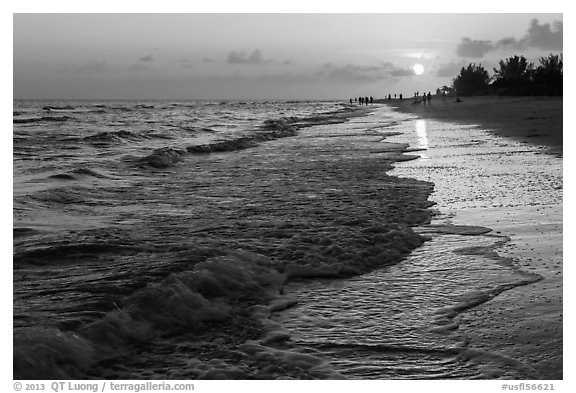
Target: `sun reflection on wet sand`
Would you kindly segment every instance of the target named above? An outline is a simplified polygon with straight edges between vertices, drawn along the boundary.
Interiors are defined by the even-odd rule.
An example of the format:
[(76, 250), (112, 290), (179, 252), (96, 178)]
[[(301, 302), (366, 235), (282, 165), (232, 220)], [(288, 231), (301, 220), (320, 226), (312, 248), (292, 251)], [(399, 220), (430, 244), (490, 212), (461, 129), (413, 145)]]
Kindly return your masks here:
[[(429, 146), (429, 143), (427, 135), (426, 125), (426, 121), (420, 119), (415, 121), (415, 129), (417, 134), (418, 140), (417, 148), (427, 150)], [(427, 158), (426, 154), (425, 153), (421, 153), (421, 157), (423, 158)]]

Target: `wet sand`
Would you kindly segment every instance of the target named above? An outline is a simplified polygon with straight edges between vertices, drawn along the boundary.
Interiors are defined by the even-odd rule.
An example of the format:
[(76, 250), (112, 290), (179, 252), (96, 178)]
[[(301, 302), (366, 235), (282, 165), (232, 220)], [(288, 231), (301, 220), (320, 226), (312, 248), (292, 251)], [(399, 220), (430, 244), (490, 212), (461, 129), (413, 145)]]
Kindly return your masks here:
[[(501, 352), (520, 360), (532, 368), (539, 379), (563, 379), (563, 258), (563, 240), (562, 203), (534, 201), (523, 206), (509, 207), (490, 207), (464, 208), (452, 207), (453, 223), (459, 225), (478, 225), (492, 228), (495, 233), (510, 237), (510, 242), (504, 247), (496, 250), (500, 256), (513, 259), (520, 269), (540, 275), (542, 279), (536, 283), (507, 290), (476, 309), (474, 313), (461, 321), (460, 328), (471, 335), (470, 347), (480, 349), (499, 348)], [(432, 105), (415, 105), (406, 100), (399, 105), (392, 103), (401, 112), (412, 113), (423, 119), (433, 119), (463, 124), (476, 125), (492, 134), (506, 137), (519, 142), (544, 148), (546, 152), (562, 157), (562, 98), (511, 97), (507, 98), (477, 97), (465, 98), (459, 104), (450, 99), (444, 105), (440, 99), (433, 100)], [(524, 184), (526, 195), (530, 195), (539, 185)]]
[(464, 222), (490, 224), (494, 230), (508, 235), (511, 239), (506, 248), (497, 250), (500, 256), (512, 258), (518, 263), (521, 269), (541, 276), (542, 280), (527, 286), (517, 287), (503, 293), (476, 309), (474, 318), (464, 318), (460, 328), (474, 333), (472, 340), (476, 348), (499, 347), (510, 356), (519, 359), (533, 368), (539, 379), (563, 379), (563, 319), (562, 208), (539, 206), (524, 208), (506, 212), (499, 210), (479, 212), (475, 211), (463, 212), (458, 218)]
[(538, 146), (544, 146), (553, 154), (562, 155), (563, 151), (563, 97), (494, 97), (490, 96), (476, 97), (464, 97), (457, 103), (454, 97), (448, 97), (444, 103), (441, 98), (433, 96), (432, 105), (414, 104), (412, 99), (392, 101), (390, 105), (402, 112), (413, 113), (424, 118), (442, 120), (467, 124), (475, 124), (488, 129), (500, 136), (511, 137)]

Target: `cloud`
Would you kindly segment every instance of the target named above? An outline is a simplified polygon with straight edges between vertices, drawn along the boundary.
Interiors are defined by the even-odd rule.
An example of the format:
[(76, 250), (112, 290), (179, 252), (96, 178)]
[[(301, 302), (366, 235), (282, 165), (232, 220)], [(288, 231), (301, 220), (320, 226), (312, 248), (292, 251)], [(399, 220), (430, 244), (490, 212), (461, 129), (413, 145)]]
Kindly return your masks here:
[(456, 50), (457, 55), (461, 57), (472, 58), (480, 58), (490, 51), (494, 50), (494, 46), (492, 45), (491, 41), (471, 40), (470, 38), (464, 37), (461, 41)]
[(154, 61), (154, 57), (151, 55), (145, 55), (147, 56), (140, 57), (139, 60), (141, 62), (150, 62)]
[(398, 68), (391, 71), (390, 70), (390, 75), (395, 77), (414, 76), (415, 74), (414, 70), (411, 68), (404, 69), (402, 68)]
[(547, 23), (540, 25), (537, 19), (533, 19), (529, 28), (526, 40), (528, 45), (540, 49), (558, 49), (562, 50), (563, 46), (563, 21), (555, 21), (552, 27)]
[(269, 62), (263, 60), (260, 50), (254, 50), (248, 57), (245, 52), (239, 52), (231, 51), (228, 55), (227, 61), (231, 64), (260, 64), (264, 62)]
[(374, 66), (368, 66), (348, 64), (344, 66), (336, 66), (331, 63), (327, 63), (322, 65), (316, 74), (320, 76), (324, 76), (329, 79), (342, 82), (371, 82), (388, 79), (394, 79), (398, 77), (414, 76), (413, 70), (400, 68), (390, 63), (384, 63)]
[[(292, 61), (288, 60), (279, 61), (275, 59), (269, 58), (263, 58), (262, 54), (260, 50), (255, 50), (249, 55), (245, 52), (241, 52), (231, 51), (228, 55), (227, 59), (227, 63), (232, 64), (252, 64), (256, 65), (263, 64), (290, 65)], [(204, 62), (210, 62), (215, 61), (212, 59), (204, 59)]]
[(517, 38), (512, 37), (508, 37), (500, 40), (495, 44), (495, 47), (499, 49), (509, 49), (518, 50), (525, 49), (526, 47), (526, 42), (524, 39), (520, 40), (515, 39)]
[(494, 44), (490, 41), (475, 40), (465, 37), (462, 39), (456, 50), (457, 55), (464, 58), (480, 58), (491, 51), (500, 50), (524, 50), (530, 48), (534, 48), (544, 50), (563, 50), (563, 21), (554, 21), (552, 25), (545, 23), (540, 25), (537, 19), (533, 19), (525, 36), (519, 39), (512, 37), (506, 37), (499, 40)]

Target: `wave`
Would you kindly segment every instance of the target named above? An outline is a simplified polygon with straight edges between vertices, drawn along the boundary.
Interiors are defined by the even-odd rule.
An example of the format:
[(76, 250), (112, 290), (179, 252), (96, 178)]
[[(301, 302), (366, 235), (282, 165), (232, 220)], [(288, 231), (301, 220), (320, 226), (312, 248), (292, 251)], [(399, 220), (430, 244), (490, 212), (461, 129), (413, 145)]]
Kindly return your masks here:
[(83, 138), (84, 141), (89, 142), (95, 144), (107, 144), (117, 142), (121, 142), (127, 140), (140, 140), (149, 138), (143, 135), (138, 135), (132, 132), (124, 130), (118, 131), (105, 131), (94, 135), (88, 136)]
[(29, 118), (17, 119), (13, 119), (13, 123), (16, 124), (36, 123), (39, 122), (64, 122), (73, 119), (73, 118), (66, 116), (55, 117), (49, 116), (42, 116), (44, 117), (36, 118)]
[(47, 244), (13, 254), (13, 261), (14, 265), (30, 264), (39, 266), (44, 265), (54, 265), (60, 263), (64, 263), (77, 261), (83, 257), (92, 259), (98, 255), (111, 254), (132, 249), (132, 247), (120, 244), (114, 244), (110, 242), (100, 242), (95, 241), (91, 242), (82, 242), (74, 244), (56, 242)]
[(78, 180), (84, 177), (92, 177), (102, 179), (107, 178), (111, 178), (108, 176), (100, 173), (94, 170), (87, 168), (79, 168), (70, 172), (51, 175), (49, 178), (67, 180)]
[(57, 329), (25, 329), (14, 334), (14, 379), (73, 378), (81, 375), (97, 362), (129, 352), (132, 345), (171, 332), (200, 328), (212, 322), (226, 320), (238, 311), (239, 302), (248, 308), (253, 303), (264, 304), (278, 296), (285, 281), (285, 275), (278, 271), (269, 259), (261, 255), (240, 251), (230, 255), (208, 259), (194, 266), (192, 270), (173, 274), (158, 283), (150, 284), (128, 296), (122, 308), (109, 312), (102, 318), (84, 327), (76, 334), (61, 331)]
[(14, 228), (13, 229), (13, 236), (14, 238), (24, 236), (28, 236), (33, 235), (39, 232), (38, 230), (32, 228), (26, 227), (16, 227)]
[(201, 154), (219, 152), (225, 152), (239, 150), (254, 147), (263, 142), (296, 135), (298, 129), (292, 124), (298, 119), (294, 118), (283, 118), (281, 119), (266, 120), (263, 124), (260, 130), (254, 131), (247, 135), (232, 139), (215, 141), (207, 144), (186, 146), (186, 150), (191, 153)]
[[(184, 151), (172, 148), (165, 148), (159, 149), (150, 155), (139, 160), (139, 162), (158, 168), (168, 168), (183, 160), (183, 154), (186, 152), (193, 154), (203, 154), (229, 152), (255, 147), (264, 142), (297, 135), (299, 129), (316, 125), (341, 123), (347, 120), (350, 115), (349, 110), (339, 110), (333, 112), (301, 118), (292, 116), (265, 120), (258, 130), (253, 130), (244, 135), (223, 140), (216, 140), (205, 144), (191, 145), (187, 146)], [(211, 129), (190, 127), (181, 127), (180, 128), (196, 132), (199, 130), (203, 132), (215, 132)], [(110, 138), (115, 137), (107, 133), (101, 133), (99, 138)]]
[(56, 329), (47, 329), (33, 328), (17, 334), (14, 338), (13, 362), (14, 377), (18, 379), (67, 379), (71, 377), (80, 369), (87, 369), (93, 362), (93, 349), (90, 343), (74, 334), (62, 332)]
[[(370, 228), (371, 233), (376, 231), (390, 247), (377, 256), (360, 255), (353, 261), (347, 260), (354, 255), (349, 252), (342, 262), (332, 264), (292, 262), (280, 263), (275, 259), (251, 252), (236, 249), (227, 255), (208, 258), (194, 265), (192, 269), (171, 274), (158, 282), (148, 284), (125, 297), (116, 308), (82, 327), (75, 334), (54, 329), (39, 332), (31, 328), (14, 333), (14, 378), (86, 378), (86, 373), (100, 365), (110, 364), (115, 358), (132, 357), (143, 345), (157, 338), (175, 337), (176, 346), (193, 345), (194, 340), (217, 326), (234, 326), (234, 336), (245, 338), (233, 349), (220, 349), (233, 351), (253, 363), (262, 377), (269, 378), (289, 375), (292, 369), (295, 377), (322, 378), (343, 378), (329, 364), (313, 356), (287, 349), (279, 349), (276, 344), (286, 340), (291, 336), (282, 326), (270, 320), (271, 312), (293, 306), (298, 300), (282, 296), (284, 286), (289, 279), (316, 277), (341, 277), (373, 269), (376, 264), (381, 265), (398, 261), (405, 251), (421, 244), (422, 239), (412, 232), (388, 231), (382, 228)], [(247, 371), (233, 365), (212, 365), (197, 359), (196, 378), (246, 378), (254, 375), (254, 369)], [(68, 253), (73, 258), (78, 250), (70, 249)], [(53, 256), (62, 254), (61, 250), (54, 249)], [(47, 256), (43, 249), (38, 255)], [(91, 245), (82, 245), (82, 251)], [(249, 335), (245, 329), (252, 329)]]
[(177, 163), (183, 161), (183, 156), (185, 153), (185, 151), (169, 147), (165, 147), (163, 148), (157, 149), (151, 154), (138, 160), (139, 164), (144, 164), (156, 168), (168, 168), (173, 166)]
[(96, 104), (91, 106), (92, 108), (96, 108), (97, 109), (91, 111), (91, 112), (96, 113), (104, 113), (109, 111), (113, 111), (130, 112), (133, 110), (128, 107), (122, 106), (111, 106), (103, 104)]
[(217, 131), (213, 129), (208, 127), (188, 126), (172, 124), (171, 126), (177, 129), (185, 131), (191, 133), (195, 134), (200, 133), (210, 133), (212, 134), (217, 132)]
[(42, 109), (46, 111), (69, 111), (74, 110), (77, 108), (68, 105), (66, 106), (44, 106)]
[(80, 194), (78, 191), (67, 187), (68, 188), (59, 188), (49, 189), (37, 192), (32, 195), (31, 198), (37, 201), (49, 204), (53, 204), (54, 203), (63, 205), (76, 204), (82, 204), (86, 202), (84, 198)]
[(207, 144), (197, 145), (191, 145), (186, 147), (186, 150), (190, 153), (202, 154), (218, 152), (225, 152), (245, 149), (258, 145), (254, 139), (249, 137), (241, 138), (228, 140), (212, 142)]
[(122, 106), (118, 106), (120, 107), (109, 107), (110, 110), (124, 112), (131, 112), (132, 110), (131, 108)]

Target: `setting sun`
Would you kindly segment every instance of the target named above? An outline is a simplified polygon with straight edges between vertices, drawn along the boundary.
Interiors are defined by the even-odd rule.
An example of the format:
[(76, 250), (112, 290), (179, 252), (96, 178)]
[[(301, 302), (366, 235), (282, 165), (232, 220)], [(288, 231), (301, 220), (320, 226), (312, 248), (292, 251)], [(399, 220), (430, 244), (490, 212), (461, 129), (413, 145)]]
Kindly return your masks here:
[(418, 75), (422, 75), (424, 72), (424, 66), (421, 64), (415, 64), (412, 68), (415, 74)]

